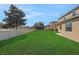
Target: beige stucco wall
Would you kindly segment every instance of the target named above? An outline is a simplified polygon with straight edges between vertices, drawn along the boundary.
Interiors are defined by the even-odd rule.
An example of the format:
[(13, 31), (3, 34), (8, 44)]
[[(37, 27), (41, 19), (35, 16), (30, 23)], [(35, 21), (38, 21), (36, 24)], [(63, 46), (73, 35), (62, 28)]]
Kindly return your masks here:
[(72, 17), (73, 15), (72, 11), (71, 13), (67, 14), (65, 17), (65, 19), (68, 19)]
[(59, 20), (62, 21), (64, 20), (64, 17), (63, 17)]
[(50, 27), (50, 29), (54, 29), (54, 24), (51, 24)]
[(61, 19), (60, 17), (59, 23), (63, 21), (64, 21), (64, 17), (62, 17)]
[(73, 18), (76, 20), (72, 20), (72, 32), (69, 32), (65, 30), (65, 25), (66, 24), (62, 23), (62, 29), (60, 31), (59, 27), (61, 26), (58, 26), (58, 33), (59, 31), (62, 35), (75, 41), (78, 41), (79, 43), (79, 17), (77, 18)]
[(75, 11), (75, 13), (79, 15), (79, 9), (78, 7)]

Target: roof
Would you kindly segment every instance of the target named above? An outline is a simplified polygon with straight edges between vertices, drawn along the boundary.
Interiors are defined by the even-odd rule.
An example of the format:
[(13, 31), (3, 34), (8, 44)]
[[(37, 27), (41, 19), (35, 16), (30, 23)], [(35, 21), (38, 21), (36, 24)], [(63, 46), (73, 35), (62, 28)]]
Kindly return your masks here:
[(58, 20), (59, 20), (70, 13), (75, 10), (79, 8), (79, 6), (76, 7), (70, 11), (65, 14), (66, 15), (61, 16)]
[(73, 17), (66, 20), (60, 21), (62, 22), (58, 22), (55, 24), (59, 24), (63, 22), (68, 21), (71, 19), (72, 20), (75, 18), (79, 18), (79, 15), (77, 15)]
[(50, 24), (53, 24), (59, 22), (57, 21), (54, 21), (50, 22)]

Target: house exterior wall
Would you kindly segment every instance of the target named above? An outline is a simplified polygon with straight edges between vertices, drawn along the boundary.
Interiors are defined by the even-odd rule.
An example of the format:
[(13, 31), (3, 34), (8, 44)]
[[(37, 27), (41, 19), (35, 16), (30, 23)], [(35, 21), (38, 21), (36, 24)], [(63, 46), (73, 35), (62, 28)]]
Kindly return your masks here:
[(64, 21), (64, 17), (62, 17), (59, 22), (60, 22)]
[(79, 14), (79, 8), (74, 11), (76, 12), (74, 13)]
[(71, 13), (70, 13), (64, 17), (66, 18), (64, 19), (68, 19), (72, 17), (73, 15), (72, 11)]
[(54, 29), (54, 24), (51, 24), (50, 27), (50, 29)]
[(77, 18), (73, 18), (76, 20), (71, 20), (72, 22), (72, 32), (66, 31), (65, 23), (62, 23), (62, 29), (60, 31), (60, 26), (58, 26), (58, 32), (59, 32), (64, 36), (71, 39), (79, 42), (79, 17)]
[[(70, 22), (71, 20), (72, 24), (72, 31), (70, 32), (71, 31), (66, 31), (65, 22), (62, 22), (61, 25), (58, 25), (58, 32), (62, 34), (62, 36), (69, 38), (75, 41), (79, 42), (79, 16), (74, 18), (71, 17), (73, 17), (73, 13), (72, 12), (64, 16), (68, 21), (68, 18)], [(74, 10), (77, 15), (79, 15), (79, 8), (78, 8)], [(62, 26), (61, 30), (60, 31), (60, 26)], [(59, 23), (61, 20), (60, 18)], [(69, 19), (70, 18), (71, 18), (73, 19)]]

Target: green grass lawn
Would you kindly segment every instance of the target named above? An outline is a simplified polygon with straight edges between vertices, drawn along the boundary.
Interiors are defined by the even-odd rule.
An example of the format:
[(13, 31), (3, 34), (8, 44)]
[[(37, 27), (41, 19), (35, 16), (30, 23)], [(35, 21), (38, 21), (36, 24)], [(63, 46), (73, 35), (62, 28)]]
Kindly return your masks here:
[(2, 41), (0, 43), (0, 54), (6, 54), (11, 55), (9, 54), (15, 55), (19, 54), (20, 56), (20, 54), (25, 55), (25, 54), (30, 55), (54, 55), (52, 54), (57, 55), (61, 55), (62, 53), (62, 55), (66, 54), (70, 55), (68, 54), (79, 54), (79, 43), (75, 42), (63, 37), (56, 35), (54, 32), (50, 31), (45, 31), (42, 30), (38, 31), (30, 32), (30, 33), (15, 37), (16, 38), (12, 38), (8, 40)]

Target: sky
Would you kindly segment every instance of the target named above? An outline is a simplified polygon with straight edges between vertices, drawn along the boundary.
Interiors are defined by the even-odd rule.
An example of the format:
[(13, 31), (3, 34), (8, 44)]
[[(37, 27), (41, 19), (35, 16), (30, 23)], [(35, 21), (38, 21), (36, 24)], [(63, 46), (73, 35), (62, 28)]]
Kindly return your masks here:
[[(15, 6), (22, 10), (25, 14), (26, 15), (25, 18), (27, 18), (26, 24), (27, 22), (26, 26), (32, 26), (37, 22), (42, 22), (45, 24), (43, 25), (48, 25), (49, 23), (50, 22), (59, 20), (57, 19), (59, 18), (71, 10), (78, 6), (78, 4), (15, 4)], [(4, 11), (9, 9), (10, 5), (11, 4), (0, 4), (0, 22), (2, 22), (2, 21), (5, 17)]]

